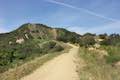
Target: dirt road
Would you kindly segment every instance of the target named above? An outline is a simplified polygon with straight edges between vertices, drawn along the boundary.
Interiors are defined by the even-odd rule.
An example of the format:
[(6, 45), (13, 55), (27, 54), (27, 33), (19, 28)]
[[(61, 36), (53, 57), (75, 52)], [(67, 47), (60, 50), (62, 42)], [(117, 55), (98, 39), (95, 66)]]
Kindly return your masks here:
[(52, 60), (50, 60), (50, 61), (46, 63), (31, 74), (27, 76), (26, 76), (20, 80), (78, 80), (78, 76), (76, 71), (76, 67), (75, 60), (76, 60), (75, 56), (76, 56), (78, 51), (78, 47), (71, 45), (73, 48), (68, 52), (70, 53), (65, 53), (57, 57)]

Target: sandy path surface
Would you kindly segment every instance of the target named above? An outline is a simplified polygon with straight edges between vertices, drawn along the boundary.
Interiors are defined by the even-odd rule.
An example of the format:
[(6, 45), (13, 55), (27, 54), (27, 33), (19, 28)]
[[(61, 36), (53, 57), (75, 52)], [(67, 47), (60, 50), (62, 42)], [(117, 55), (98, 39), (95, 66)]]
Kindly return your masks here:
[(69, 53), (65, 53), (49, 61), (35, 71), (31, 74), (27, 76), (26, 76), (20, 80), (78, 80), (78, 76), (76, 71), (76, 67), (75, 60), (76, 60), (75, 57), (76, 56), (78, 51), (78, 47), (72, 45), (70, 45), (74, 48), (70, 49)]

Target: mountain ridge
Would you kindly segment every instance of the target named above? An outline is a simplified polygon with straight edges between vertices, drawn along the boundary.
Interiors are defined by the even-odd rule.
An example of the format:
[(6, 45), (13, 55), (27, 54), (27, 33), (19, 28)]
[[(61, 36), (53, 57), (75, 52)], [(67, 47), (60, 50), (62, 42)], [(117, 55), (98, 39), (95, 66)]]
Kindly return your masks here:
[(52, 28), (47, 26), (43, 24), (41, 24), (35, 23), (37, 24), (30, 23), (26, 23), (22, 25), (17, 29), (8, 33), (4, 33), (0, 34), (0, 42), (8, 40), (7, 41), (8, 44), (10, 41), (15, 42), (15, 40), (22, 39), (26, 40), (31, 39), (49, 39), (58, 40), (66, 42), (70, 41), (74, 38), (75, 39), (79, 39), (80, 37), (80, 35), (74, 32), (71, 32), (65, 29), (61, 28)]

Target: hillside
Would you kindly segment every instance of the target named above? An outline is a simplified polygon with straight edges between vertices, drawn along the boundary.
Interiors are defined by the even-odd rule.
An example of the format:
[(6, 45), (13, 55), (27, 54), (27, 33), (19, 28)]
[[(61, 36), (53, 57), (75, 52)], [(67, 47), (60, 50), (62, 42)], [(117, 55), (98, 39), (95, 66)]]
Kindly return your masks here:
[[(59, 28), (52, 28), (42, 24), (32, 24), (28, 23), (21, 26), (21, 27), (9, 33), (1, 34), (0, 35), (0, 44), (5, 43), (3, 44), (8, 44), (15, 43), (17, 40), (19, 43), (19, 40), (23, 40), (21, 42), (26, 40), (35, 39), (47, 39), (58, 40), (67, 42), (69, 41), (73, 42), (77, 42), (77, 39), (81, 38), (79, 37), (81, 36), (75, 33), (76, 32), (71, 32), (65, 29)], [(76, 41), (73, 41), (74, 40)]]
[(42, 24), (34, 24), (28, 23), (23, 25), (17, 29), (13, 31), (8, 33), (0, 34), (0, 73), (1, 73), (9, 69), (10, 68), (14, 68), (16, 64), (17, 65), (20, 65), (38, 56), (41, 56), (48, 53), (62, 51), (64, 49), (63, 45), (58, 41), (68, 42), (77, 43), (78, 39), (80, 39), (80, 35), (77, 34), (73, 32), (68, 31), (64, 29), (58, 28), (52, 28)]

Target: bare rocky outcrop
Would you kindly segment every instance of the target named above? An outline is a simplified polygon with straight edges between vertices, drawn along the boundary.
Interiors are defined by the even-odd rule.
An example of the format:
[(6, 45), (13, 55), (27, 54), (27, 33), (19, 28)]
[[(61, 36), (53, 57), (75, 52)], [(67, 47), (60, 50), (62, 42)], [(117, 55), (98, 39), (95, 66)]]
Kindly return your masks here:
[(14, 42), (11, 41), (9, 41), (9, 45), (10, 45)]
[(21, 44), (25, 41), (23, 38), (18, 38), (16, 41), (16, 43)]
[(26, 33), (25, 35), (26, 39), (29, 39), (28, 35)]
[(119, 61), (115, 63), (114, 64), (115, 67), (120, 67), (120, 61)]

